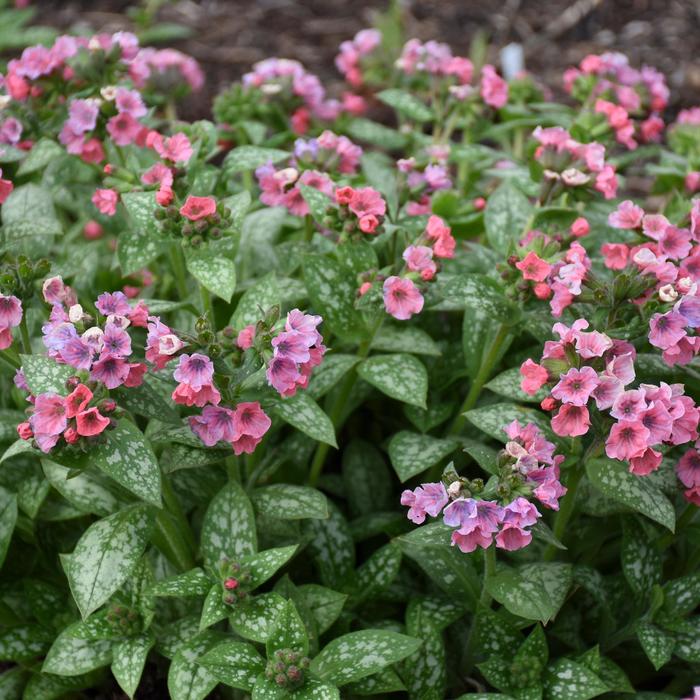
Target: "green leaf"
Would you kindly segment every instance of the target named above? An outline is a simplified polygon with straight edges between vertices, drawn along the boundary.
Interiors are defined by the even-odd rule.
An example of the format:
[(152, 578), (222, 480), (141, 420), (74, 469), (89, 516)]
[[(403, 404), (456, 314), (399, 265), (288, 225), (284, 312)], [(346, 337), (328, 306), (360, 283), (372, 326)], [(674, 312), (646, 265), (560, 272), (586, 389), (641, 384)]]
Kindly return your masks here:
[(359, 362), (359, 358), (355, 355), (335, 353), (325, 355), (322, 363), (314, 370), (307, 388), (307, 392), (313, 399), (317, 400), (321, 398), (329, 391)]
[(333, 333), (341, 338), (350, 340), (357, 339), (363, 332), (362, 320), (354, 305), (358, 285), (351, 271), (338, 261), (329, 257), (315, 255), (304, 257), (303, 266), (304, 279), (314, 310), (323, 316), (324, 326), (328, 326)]
[(533, 210), (528, 198), (519, 190), (506, 180), (489, 197), (484, 216), (484, 221), (486, 232), (486, 238), (493, 249), (503, 254), (509, 253), (523, 234), (526, 233), (525, 229)]
[(118, 241), (118, 255), (120, 267), (124, 275), (130, 275), (145, 267), (164, 251), (168, 240), (162, 234), (155, 216), (155, 212), (158, 207), (154, 192), (132, 192), (122, 194), (121, 199), (129, 216), (131, 227), (120, 233)]
[(360, 377), (390, 397), (410, 404), (425, 408), (428, 385), (428, 378), (426, 370), (422, 363), (412, 355), (406, 354), (395, 354), (391, 355), (376, 355), (364, 361), (357, 370)]
[(305, 656), (308, 652), (308, 638), (305, 626), (298, 613), (292, 601), (288, 600), (277, 617), (273, 631), (266, 641), (266, 651), (268, 659), (273, 659), (276, 650), (289, 649), (300, 652)]
[(486, 317), (490, 322), (497, 321), (511, 325), (517, 321), (520, 315), (518, 307), (505, 296), (504, 290), (500, 284), (493, 279), (483, 274), (467, 273), (455, 276), (441, 284), (441, 293), (451, 309), (474, 309), (478, 311), (477, 318)]
[(15, 666), (5, 671), (0, 674), (0, 696), (7, 700), (21, 700), (23, 693), (29, 674), (23, 667)]
[(142, 384), (136, 387), (121, 386), (112, 391), (112, 396), (116, 399), (118, 404), (133, 414), (168, 422), (180, 424), (180, 417), (170, 401), (170, 391), (164, 395), (163, 387), (164, 383), (147, 373)]
[(401, 431), (393, 436), (388, 446), (388, 450), (392, 465), (402, 483), (415, 476), (425, 471), (453, 452), (458, 446), (457, 441), (436, 438), (429, 435), (405, 431)]
[(385, 630), (363, 630), (346, 634), (331, 641), (311, 663), (311, 671), (322, 680), (341, 686), (377, 672), (386, 667), (403, 659), (417, 651), (421, 644), (420, 640), (408, 636)]
[(251, 205), (251, 195), (247, 190), (228, 197), (223, 200), (223, 204), (230, 209), (231, 223), (232, 229), (237, 233), (241, 233), (244, 219)]
[[(378, 695), (406, 691), (406, 687), (396, 672), (392, 667), (386, 667), (380, 671), (348, 685), (347, 687), (348, 693), (359, 696)], [(425, 696), (425, 700), (431, 700), (431, 696)]]
[(433, 115), (432, 110), (410, 92), (399, 89), (387, 89), (380, 92), (376, 95), (378, 99), (394, 109), (401, 115), (413, 121), (419, 122), (426, 122), (433, 119)]
[(145, 501), (157, 506), (161, 505), (161, 479), (159, 467), (151, 446), (137, 426), (128, 420), (122, 418), (114, 429), (105, 431), (105, 441), (96, 446), (91, 452), (91, 459), (96, 466), (118, 483)]
[(82, 638), (79, 634), (79, 628), (83, 623), (77, 622), (64, 629), (56, 638), (48, 652), (42, 666), (42, 672), (63, 676), (75, 676), (109, 664), (112, 659), (112, 642), (108, 640), (94, 640)]
[(391, 150), (398, 150), (405, 146), (407, 139), (405, 135), (395, 129), (390, 128), (378, 123), (365, 118), (356, 118), (351, 120), (347, 127), (347, 131), (352, 138), (357, 140), (362, 141)]
[(177, 650), (169, 668), (167, 684), (171, 700), (203, 700), (214, 688), (217, 684), (218, 680), (209, 670), (197, 663), (198, 659), (211, 649), (214, 645), (220, 641), (220, 636), (209, 630), (205, 630), (182, 644)]
[(304, 584), (298, 588), (304, 598), (306, 605), (312, 614), (318, 628), (319, 635), (327, 631), (338, 618), (341, 613), (348, 596), (333, 590), (317, 584)]
[(500, 442), (505, 443), (507, 438), (504, 428), (514, 420), (518, 420), (521, 424), (533, 423), (547, 435), (551, 434), (549, 418), (544, 414), (531, 408), (509, 403), (497, 403), (470, 410), (464, 414), (473, 425), (491, 437)]
[(315, 187), (303, 184), (299, 184), (299, 188), (303, 197), (309, 208), (312, 217), (318, 224), (322, 224), (328, 208), (332, 203), (331, 199), (324, 193)]
[(236, 270), (234, 262), (219, 251), (211, 249), (205, 246), (195, 249), (190, 247), (185, 248), (187, 269), (193, 277), (209, 291), (230, 304), (236, 285)]
[(402, 557), (400, 548), (392, 542), (378, 549), (358, 568), (357, 573), (356, 592), (355, 597), (359, 600), (366, 600), (389, 587), (397, 577)]
[(696, 571), (692, 573), (664, 584), (664, 593), (663, 612), (673, 618), (684, 617), (694, 610), (700, 603), (700, 572)]
[(274, 575), (280, 568), (290, 560), (297, 550), (298, 545), (290, 545), (290, 546), (267, 549), (259, 553), (245, 557), (241, 561), (242, 566), (249, 569), (251, 577), (250, 586), (255, 588), (261, 585)]
[(209, 627), (226, 618), (230, 611), (228, 607), (222, 600), (222, 589), (220, 583), (212, 585), (205, 599), (202, 610), (199, 626), (199, 630), (201, 631)]
[(632, 519), (623, 521), (623, 535), (621, 553), (622, 571), (631, 589), (639, 596), (649, 594), (654, 586), (661, 582), (662, 570), (661, 556), (653, 541), (649, 538), (636, 520)]
[(129, 698), (133, 698), (140, 682), (144, 667), (149, 653), (154, 644), (154, 638), (147, 634), (141, 634), (123, 640), (113, 646), (111, 670), (120, 687)]
[(390, 352), (403, 352), (437, 357), (442, 354), (438, 346), (428, 333), (415, 326), (401, 326), (384, 323), (380, 328), (373, 339), (371, 347), (375, 350)]
[(474, 440), (465, 438), (461, 442), (465, 452), (471, 456), (484, 471), (491, 474), (497, 473), (497, 462), (498, 452), (491, 447), (482, 444)]
[(18, 513), (17, 500), (17, 496), (4, 488), (0, 487), (0, 568), (4, 562), (7, 552), (17, 520)]
[(2, 214), (3, 230), (7, 240), (16, 239), (31, 236), (57, 235), (62, 233), (62, 227), (56, 216), (53, 200), (50, 190), (44, 186), (33, 183), (29, 183), (15, 187), (9, 195), (2, 206)]
[(273, 400), (273, 413), (288, 423), (313, 439), (337, 447), (334, 427), (329, 417), (306, 392), (298, 392), (292, 396), (286, 398), (275, 396)]
[(235, 148), (230, 151), (225, 158), (222, 166), (224, 170), (228, 175), (232, 175), (241, 172), (253, 170), (270, 162), (275, 163), (290, 157), (291, 153), (282, 150), (249, 145), (243, 145)]
[(84, 618), (105, 603), (111, 596), (130, 577), (146, 547), (153, 522), (153, 510), (145, 505), (136, 505), (124, 509), (108, 517), (94, 523), (84, 532), (71, 555), (63, 555), (62, 559), (73, 596)]
[(263, 318), (266, 312), (272, 307), (280, 304), (280, 292), (275, 273), (270, 273), (257, 281), (254, 285), (247, 289), (239, 301), (235, 311), (231, 318), (230, 323), (235, 329), (240, 330), (246, 326), (254, 323)]
[(589, 480), (597, 490), (607, 497), (645, 515), (673, 532), (675, 528), (675, 511), (672, 504), (664, 494), (645, 479), (627, 471), (627, 464), (616, 460), (604, 459), (593, 459), (586, 464), (586, 470)]
[(231, 641), (224, 641), (214, 647), (196, 661), (206, 668), (220, 682), (232, 687), (241, 689), (250, 692), (255, 684), (257, 676), (265, 670), (265, 662), (252, 645), (243, 642)]
[(66, 381), (76, 372), (73, 368), (67, 365), (58, 364), (54, 359), (37, 355), (20, 355), (22, 369), (28, 386), (32, 394), (37, 395), (48, 392), (52, 392), (64, 396), (68, 393), (66, 387)]
[(521, 377), (519, 368), (515, 367), (507, 370), (498, 375), (487, 383), (484, 387), (491, 391), (507, 398), (520, 401), (539, 404), (548, 395), (548, 391), (544, 388), (539, 390), (535, 395), (529, 395), (521, 389)]
[(671, 660), (674, 644), (674, 639), (660, 628), (650, 623), (642, 623), (637, 626), (636, 632), (638, 639), (645, 653), (652, 664), (657, 671)]
[(348, 444), (343, 453), (342, 462), (342, 476), (344, 489), (349, 505), (351, 515), (363, 515), (391, 509), (393, 505), (393, 494), (392, 477), (381, 452), (371, 443), (363, 440), (355, 439)]
[(516, 569), (504, 568), (498, 571), (495, 576), (488, 580), (487, 589), (496, 600), (504, 605), (509, 612), (527, 619), (540, 621), (545, 624), (554, 618), (564, 601), (572, 581), (572, 570), (570, 565), (556, 563), (525, 564)]
[(355, 552), (354, 543), (346, 520), (339, 510), (333, 503), (329, 502), (329, 517), (323, 520), (317, 519), (306, 519), (303, 524), (305, 533), (310, 537), (308, 547), (317, 569), (322, 583), (333, 588), (342, 588), (354, 571), (355, 559)]
[(64, 150), (59, 144), (52, 140), (47, 138), (40, 138), (33, 146), (17, 170), (17, 174), (21, 176), (33, 173), (44, 168), (52, 161), (58, 157), (64, 155)]
[(108, 479), (97, 472), (93, 473), (89, 469), (76, 474), (69, 468), (47, 459), (41, 459), (42, 468), (49, 483), (68, 501), (80, 510), (100, 516), (106, 516), (119, 509), (119, 501), (109, 488)]
[(224, 558), (234, 559), (257, 553), (257, 536), (253, 508), (243, 488), (236, 482), (231, 481), (225, 485), (209, 504), (202, 524), (201, 549), (205, 562), (211, 566), (216, 566)]
[(173, 596), (178, 597), (206, 595), (210, 589), (212, 581), (200, 568), (195, 568), (182, 574), (169, 577), (157, 582), (151, 589), (153, 595), (160, 596)]
[(545, 676), (545, 689), (547, 700), (588, 700), (608, 692), (608, 687), (591, 671), (585, 666), (571, 660), (561, 658), (548, 667)]
[(276, 484), (255, 489), (252, 493), (251, 498), (258, 512), (266, 516), (290, 520), (309, 518), (327, 518), (329, 514), (327, 500), (324, 494), (316, 489), (309, 487), (287, 484)]
[(33, 624), (21, 624), (6, 628), (0, 631), (0, 657), (6, 662), (25, 662), (45, 654), (54, 638), (54, 633), (40, 625)]
[(431, 692), (435, 698), (445, 698), (446, 678), (446, 651), (442, 633), (435, 623), (429, 610), (419, 605), (408, 608), (406, 618), (406, 630), (409, 635), (422, 640), (422, 646), (403, 662), (404, 671), (403, 675), (411, 698), (423, 698), (430, 697)]
[(256, 642), (265, 643), (275, 628), (277, 619), (286, 604), (286, 600), (276, 593), (265, 593), (254, 598), (240, 601), (233, 606), (229, 618), (229, 622), (234, 631), (242, 637)]

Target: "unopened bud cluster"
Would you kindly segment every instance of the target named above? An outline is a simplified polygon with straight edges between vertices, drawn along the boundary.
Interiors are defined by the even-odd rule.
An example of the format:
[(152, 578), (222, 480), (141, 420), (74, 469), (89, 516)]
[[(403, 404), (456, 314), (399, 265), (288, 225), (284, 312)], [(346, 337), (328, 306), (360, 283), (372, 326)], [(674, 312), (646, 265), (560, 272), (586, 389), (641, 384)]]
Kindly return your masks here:
[(204, 211), (211, 212), (203, 216), (196, 214), (188, 214), (184, 207), (179, 208), (172, 204), (166, 207), (156, 209), (154, 215), (161, 225), (163, 232), (174, 238), (182, 238), (184, 243), (195, 248), (210, 240), (219, 240), (232, 225), (231, 210), (220, 202), (214, 206), (214, 201), (210, 198), (196, 198), (210, 201), (211, 205), (207, 202), (208, 208)]
[(279, 687), (289, 690), (293, 690), (299, 688), (304, 684), (305, 678), (305, 672), (308, 668), (311, 660), (300, 652), (290, 649), (281, 649), (274, 652), (272, 659), (268, 660), (265, 672), (266, 677), (273, 682)]
[(126, 637), (136, 635), (142, 631), (142, 621), (140, 615), (134, 610), (126, 606), (114, 605), (108, 611), (106, 615), (106, 619), (115, 634)]
[(0, 292), (7, 295), (15, 295), (22, 299), (27, 299), (31, 294), (35, 281), (46, 277), (51, 267), (49, 260), (44, 258), (34, 261), (22, 254), (15, 256), (7, 254), (0, 266)]
[(251, 580), (250, 572), (242, 568), (238, 562), (231, 561), (227, 559), (223, 559), (220, 563), (219, 567), (222, 589), (222, 599), (225, 604), (232, 605), (244, 600), (248, 597)]

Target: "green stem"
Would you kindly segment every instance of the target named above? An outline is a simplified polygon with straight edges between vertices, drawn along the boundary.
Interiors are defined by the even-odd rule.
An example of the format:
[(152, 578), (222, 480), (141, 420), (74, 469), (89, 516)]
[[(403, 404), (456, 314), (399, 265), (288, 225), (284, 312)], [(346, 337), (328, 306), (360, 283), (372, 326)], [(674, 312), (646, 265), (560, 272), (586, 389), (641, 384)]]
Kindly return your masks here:
[[(356, 372), (353, 367), (347, 374), (333, 403), (329, 412), (329, 416), (336, 432), (340, 426), (341, 420), (345, 406), (352, 391), (356, 378)], [(309, 476), (309, 485), (313, 487), (317, 484), (322, 472), (327, 454), (330, 447), (327, 443), (319, 443), (317, 447), (311, 464)], [(383, 314), (375, 324), (369, 336), (358, 346), (357, 357), (362, 360), (366, 358), (370, 351), (372, 342), (383, 321)]]
[(200, 295), (202, 306), (202, 313), (207, 316), (213, 331), (217, 330), (216, 329), (214, 310), (212, 299), (209, 290), (200, 283), (199, 285)]
[(310, 214), (306, 214), (304, 221), (304, 239), (308, 244), (312, 240), (314, 232), (314, 222), (312, 217)]
[(177, 243), (170, 246), (169, 254), (178, 293), (180, 300), (186, 299), (188, 295), (186, 276), (186, 269), (183, 252), (181, 246)]
[[(567, 492), (562, 500), (554, 522), (553, 533), (557, 540), (561, 541), (574, 510), (577, 490), (581, 480), (585, 471), (585, 457), (581, 461), (572, 466), (566, 484)], [(556, 555), (557, 549), (553, 544), (549, 544), (545, 550), (543, 555), (545, 561), (551, 561)]]
[(26, 320), (26, 316), (27, 315), (23, 314), (20, 324), (20, 331), (22, 347), (24, 354), (30, 355), (32, 351), (31, 348), (31, 344), (30, 337)]
[(11, 371), (13, 375), (20, 366), (18, 363), (11, 361), (10, 357), (6, 356), (4, 352), (0, 352), (0, 364), (6, 367)]
[(478, 400), (484, 385), (490, 377), (494, 367), (499, 358), (503, 344), (505, 343), (509, 333), (509, 327), (502, 323), (487, 355), (471, 385), (468, 393), (463, 403), (448, 430), (448, 435), (455, 435), (460, 433), (464, 426), (465, 420), (464, 413), (472, 409)]

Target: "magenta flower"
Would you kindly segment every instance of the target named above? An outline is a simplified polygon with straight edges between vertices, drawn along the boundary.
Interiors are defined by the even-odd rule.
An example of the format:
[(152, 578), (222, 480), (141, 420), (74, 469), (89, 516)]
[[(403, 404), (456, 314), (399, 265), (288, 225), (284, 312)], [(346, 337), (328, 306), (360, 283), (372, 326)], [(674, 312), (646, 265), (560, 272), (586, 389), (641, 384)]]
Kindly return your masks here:
[(274, 356), (268, 365), (266, 372), (268, 383), (276, 389), (280, 394), (284, 394), (294, 389), (300, 373), (296, 363), (290, 358), (279, 356)]
[(649, 337), (649, 342), (656, 347), (663, 349), (667, 349), (677, 344), (686, 334), (686, 321), (683, 315), (675, 311), (670, 311), (663, 314), (654, 314), (651, 318), (649, 324), (650, 328)]
[(116, 115), (110, 118), (107, 123), (107, 131), (111, 137), (113, 142), (118, 146), (126, 146), (134, 143), (142, 127), (140, 123), (132, 116), (128, 113), (124, 112)]
[(700, 454), (697, 449), (689, 449), (681, 458), (676, 466), (676, 473), (680, 481), (686, 488), (684, 495), (687, 500), (696, 505), (700, 505)]
[(569, 436), (574, 437), (586, 434), (591, 424), (588, 409), (584, 406), (579, 406), (571, 404), (562, 405), (557, 415), (552, 418), (551, 423), (552, 430), (559, 436)]
[(527, 474), (528, 483), (536, 485), (533, 491), (533, 495), (545, 506), (553, 510), (559, 510), (558, 500), (568, 491), (561, 484), (558, 477), (558, 467), (551, 467), (543, 469), (535, 470)]
[(412, 280), (395, 276), (390, 276), (384, 281), (383, 290), (384, 305), (387, 312), (394, 317), (400, 320), (407, 320), (413, 315), (419, 313), (423, 309), (424, 300), (418, 289)]
[(191, 355), (184, 354), (180, 356), (178, 365), (173, 374), (175, 380), (188, 385), (194, 389), (198, 389), (205, 385), (212, 384), (214, 371), (214, 367), (212, 361), (205, 355), (198, 353), (194, 353)]
[(95, 99), (76, 99), (71, 102), (69, 109), (69, 118), (67, 122), (67, 126), (73, 134), (78, 135), (94, 130), (99, 112), (99, 102)]
[(572, 404), (576, 406), (585, 406), (589, 399), (591, 394), (598, 384), (598, 376), (594, 369), (585, 365), (582, 369), (572, 368), (560, 377), (560, 381), (552, 388), (551, 395), (555, 398), (560, 400), (566, 404)]
[(93, 358), (95, 353), (93, 347), (83, 339), (76, 335), (68, 338), (58, 350), (58, 355), (63, 362), (77, 369), (89, 370), (92, 364)]
[(608, 457), (620, 460), (629, 460), (643, 455), (649, 443), (650, 433), (648, 429), (643, 425), (641, 421), (630, 421), (625, 420), (615, 423), (612, 427), (605, 446), (606, 453)]
[(100, 357), (98, 361), (93, 364), (90, 375), (91, 379), (102, 382), (108, 389), (113, 389), (123, 384), (127, 378), (130, 370), (129, 363), (122, 358), (112, 356), (107, 354)]
[(115, 105), (119, 113), (127, 113), (137, 119), (146, 115), (147, 109), (139, 92), (135, 90), (130, 90), (124, 87), (120, 87), (116, 89)]
[(124, 358), (130, 356), (132, 351), (131, 346), (131, 339), (128, 333), (122, 328), (112, 322), (108, 322), (105, 327), (104, 333), (102, 337), (103, 345), (101, 353)]
[(401, 504), (409, 507), (407, 517), (416, 524), (421, 524), (424, 522), (426, 515), (437, 517), (448, 502), (448, 495), (442, 482), (424, 484), (412, 491), (408, 490), (404, 490), (401, 496)]

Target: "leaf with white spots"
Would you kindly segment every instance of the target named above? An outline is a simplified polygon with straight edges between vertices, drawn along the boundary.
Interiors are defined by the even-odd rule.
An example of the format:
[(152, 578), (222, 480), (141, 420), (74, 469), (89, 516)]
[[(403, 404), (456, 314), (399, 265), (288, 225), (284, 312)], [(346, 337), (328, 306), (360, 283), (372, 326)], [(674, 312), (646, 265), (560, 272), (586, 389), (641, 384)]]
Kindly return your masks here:
[(549, 666), (545, 673), (545, 689), (547, 700), (588, 700), (607, 692), (609, 687), (584, 665), (571, 660), (562, 658)]
[(325, 322), (333, 333), (341, 338), (351, 340), (356, 339), (362, 335), (364, 328), (360, 314), (354, 306), (358, 285), (352, 272), (340, 262), (332, 258), (316, 255), (304, 256), (303, 267), (304, 279), (312, 304), (313, 310), (322, 315)]
[(232, 606), (229, 617), (229, 622), (234, 631), (243, 638), (262, 643), (266, 642), (276, 625), (276, 620), (286, 604), (286, 600), (276, 593), (267, 593), (238, 602)]
[(64, 155), (64, 149), (56, 142), (48, 138), (41, 138), (34, 144), (24, 160), (20, 165), (17, 172), (18, 175), (25, 175), (33, 173), (44, 168), (53, 160)]
[(105, 441), (92, 450), (90, 456), (95, 465), (118, 483), (145, 501), (157, 506), (161, 505), (161, 476), (157, 460), (149, 443), (136, 425), (125, 419), (121, 419), (115, 428), (104, 432)]
[(307, 204), (311, 215), (318, 224), (322, 224), (328, 209), (333, 203), (331, 199), (324, 193), (315, 187), (303, 184), (299, 184), (299, 188), (303, 197)]
[(217, 678), (206, 668), (198, 664), (197, 660), (217, 644), (220, 640), (221, 636), (209, 630), (205, 630), (183, 643), (178, 649), (170, 665), (167, 682), (171, 700), (203, 700), (214, 688), (218, 682)]
[(674, 646), (674, 638), (652, 623), (642, 623), (637, 626), (636, 631), (638, 640), (649, 660), (657, 671), (667, 663), (671, 658)]
[(593, 459), (586, 464), (586, 471), (589, 479), (593, 486), (605, 496), (617, 502), (621, 503), (659, 523), (673, 532), (675, 528), (675, 510), (668, 498), (659, 490), (642, 477), (636, 475), (629, 472), (627, 463), (615, 460), (605, 459)]
[(358, 569), (357, 573), (354, 599), (359, 600), (366, 600), (389, 587), (397, 577), (402, 558), (401, 549), (392, 542), (376, 550)]
[(376, 95), (379, 100), (391, 107), (402, 116), (413, 121), (421, 123), (432, 120), (434, 117), (432, 110), (410, 92), (400, 89), (396, 89), (392, 88), (383, 90)]
[(16, 187), (4, 201), (2, 208), (2, 221), (5, 240), (12, 240), (28, 236), (35, 236), (56, 235), (62, 233), (62, 227), (60, 222), (57, 218), (51, 191), (46, 187), (35, 183), (28, 183)]
[(126, 508), (94, 523), (84, 532), (71, 555), (64, 555), (62, 559), (73, 596), (84, 618), (105, 603), (111, 596), (130, 577), (145, 549), (153, 522), (153, 511), (149, 506), (137, 505)]
[(300, 652), (304, 655), (308, 654), (309, 642), (305, 626), (292, 601), (288, 599), (276, 619), (274, 627), (266, 642), (266, 653), (268, 659), (272, 659), (276, 650), (289, 649)]
[(342, 474), (343, 484), (351, 516), (356, 516), (391, 510), (395, 504), (393, 489), (393, 479), (384, 457), (378, 448), (369, 442), (359, 439), (353, 439), (345, 447), (342, 458)]
[(404, 671), (403, 676), (411, 698), (422, 698), (431, 693), (435, 693), (437, 697), (445, 697), (446, 681), (446, 650), (441, 630), (435, 625), (432, 616), (428, 610), (421, 606), (414, 606), (407, 609), (406, 622), (406, 632), (413, 637), (420, 639), (423, 643), (421, 647), (403, 662)]
[(23, 668), (18, 666), (14, 666), (0, 673), (0, 696), (6, 700), (21, 700), (24, 688), (26, 684), (29, 673)]
[(306, 392), (317, 401), (329, 391), (359, 362), (359, 358), (355, 355), (336, 353), (325, 355), (322, 364), (313, 370)]
[(273, 413), (294, 427), (315, 440), (337, 447), (335, 432), (333, 425), (329, 417), (307, 393), (298, 391), (295, 395), (286, 398), (276, 396), (273, 400)]
[(37, 395), (47, 392), (57, 393), (63, 396), (67, 394), (66, 382), (76, 371), (71, 366), (60, 364), (48, 357), (37, 355), (20, 355), (22, 369), (28, 386), (32, 394)]
[(223, 200), (223, 204), (230, 209), (231, 227), (237, 234), (241, 232), (243, 221), (251, 205), (251, 195), (247, 190), (234, 195), (230, 196)]
[[(346, 690), (353, 695), (363, 696), (401, 692), (406, 692), (406, 687), (396, 672), (393, 667), (389, 666), (376, 673), (361, 679), (348, 685)], [(437, 697), (428, 695), (420, 700), (437, 700)]]
[(310, 538), (308, 548), (318, 572), (322, 583), (333, 588), (341, 588), (354, 575), (355, 557), (355, 548), (348, 524), (345, 518), (339, 510), (333, 503), (329, 502), (329, 517), (323, 520), (317, 519), (309, 519), (304, 521), (304, 532)]
[(234, 262), (220, 251), (215, 250), (203, 245), (196, 249), (191, 247), (185, 248), (185, 253), (187, 269), (192, 276), (209, 291), (229, 303), (235, 290), (236, 284), (236, 270)]
[(4, 562), (18, 516), (17, 496), (4, 488), (0, 487), (0, 568)]
[(265, 675), (260, 674), (256, 680), (252, 693), (252, 700), (280, 700), (283, 698), (288, 698), (290, 694), (286, 690), (277, 686), (273, 680), (267, 679)]
[(466, 613), (466, 606), (462, 602), (454, 600), (442, 595), (431, 595), (433, 596), (422, 598), (412, 598), (407, 607), (407, 615), (413, 614), (411, 610), (415, 607), (419, 607), (423, 609), (423, 616), (427, 615), (435, 626), (441, 630), (458, 620)]
[(182, 618), (171, 623), (160, 631), (157, 641), (157, 651), (168, 659), (172, 659), (175, 655), (180, 647), (189, 639), (195, 636), (198, 633), (199, 615), (191, 615)]
[(355, 118), (350, 121), (347, 128), (349, 134), (354, 140), (362, 141), (388, 149), (394, 150), (403, 148), (406, 144), (407, 137), (399, 131), (368, 119), (364, 118)]
[(341, 695), (339, 690), (336, 686), (323, 682), (311, 677), (307, 677), (302, 687), (291, 692), (288, 696), (294, 700), (340, 700)]
[(484, 215), (484, 223), (486, 231), (486, 238), (493, 249), (503, 254), (507, 254), (513, 250), (517, 241), (526, 233), (525, 228), (533, 209), (529, 200), (521, 191), (508, 182), (504, 182), (490, 195)]
[(358, 373), (360, 377), (390, 397), (406, 403), (425, 408), (428, 385), (428, 376), (424, 365), (411, 354), (393, 354), (391, 355), (376, 355), (364, 361), (358, 368)]
[(244, 569), (249, 569), (251, 578), (250, 583), (250, 588), (257, 588), (272, 577), (278, 570), (288, 562), (298, 549), (298, 545), (290, 545), (290, 546), (268, 549), (253, 555), (241, 558), (241, 564)]
[[(134, 387), (119, 386), (113, 391), (112, 396), (116, 399), (119, 405), (133, 414), (177, 424), (181, 421), (178, 413), (173, 408), (169, 395), (170, 391), (166, 395), (163, 389), (163, 382), (158, 381), (154, 375), (147, 373), (141, 385)], [(149, 310), (155, 314), (151, 309), (149, 299)]]
[(521, 389), (521, 376), (519, 367), (506, 370), (488, 382), (484, 387), (491, 391), (509, 399), (538, 404), (549, 394), (546, 388), (539, 389), (534, 395), (530, 395)]
[(502, 443), (508, 441), (504, 428), (514, 420), (518, 420), (522, 425), (531, 422), (541, 429), (547, 435), (551, 434), (549, 418), (538, 410), (509, 403), (499, 403), (485, 406), (468, 411), (464, 414), (469, 421), (483, 432)]
[(93, 473), (88, 470), (75, 474), (69, 468), (47, 459), (41, 459), (42, 468), (49, 483), (68, 501), (80, 510), (100, 516), (105, 516), (111, 514), (119, 508), (119, 501), (109, 488), (109, 480), (98, 472)]
[(233, 481), (226, 484), (212, 500), (207, 510), (202, 524), (201, 543), (202, 554), (206, 563), (211, 566), (216, 566), (224, 558), (234, 559), (257, 553), (257, 538), (254, 514), (252, 505), (241, 485)]
[(497, 460), (498, 452), (493, 448), (471, 439), (464, 437), (461, 441), (464, 451), (471, 456), (478, 465), (485, 471), (491, 474), (497, 473)]
[(205, 667), (220, 682), (232, 687), (250, 692), (255, 684), (257, 676), (265, 670), (265, 661), (252, 645), (242, 642), (226, 640), (218, 644), (197, 660), (197, 663)]
[(231, 610), (227, 606), (222, 599), (223, 592), (220, 583), (216, 583), (210, 587), (210, 589), (204, 601), (199, 626), (200, 631), (209, 627), (226, 618)]
[(439, 347), (427, 332), (415, 326), (402, 326), (385, 323), (380, 328), (372, 341), (371, 348), (378, 351), (411, 353), (436, 357), (442, 355)]
[(333, 640), (311, 662), (311, 671), (319, 678), (339, 686), (361, 679), (403, 659), (417, 651), (421, 646), (421, 641), (413, 637), (385, 630), (363, 630), (346, 634)]
[[(468, 376), (473, 379), (477, 376), (498, 335), (501, 328), (501, 323), (486, 310), (477, 306), (465, 308), (462, 321), (462, 348), (465, 364), (465, 369)], [(509, 334), (496, 353), (496, 361), (499, 362), (507, 350), (514, 335)]]
[(664, 593), (663, 612), (671, 618), (676, 618), (683, 617), (687, 615), (700, 605), (700, 571), (695, 571), (685, 576), (671, 581), (664, 585)]
[(54, 639), (54, 634), (49, 629), (37, 624), (19, 624), (7, 628), (0, 631), (0, 657), (6, 662), (19, 662), (28, 661), (39, 656), (44, 655)]
[(123, 275), (130, 275), (145, 267), (164, 251), (168, 242), (159, 227), (158, 222), (155, 217), (155, 212), (159, 207), (156, 202), (154, 192), (132, 192), (121, 194), (121, 200), (129, 216), (131, 227), (125, 231), (121, 232), (118, 238), (118, 254), (119, 262)]
[(478, 311), (478, 317), (484, 316), (492, 322), (496, 321), (511, 325), (518, 321), (520, 314), (520, 309), (506, 297), (503, 287), (492, 278), (484, 274), (474, 273), (466, 273), (446, 278), (440, 282), (438, 288), (444, 299), (439, 308), (443, 308), (451, 310), (472, 309)]
[(77, 622), (64, 629), (56, 638), (48, 652), (42, 666), (42, 672), (65, 676), (75, 676), (109, 664), (112, 659), (112, 640), (94, 640), (86, 639), (80, 636), (80, 626), (85, 623)]
[(263, 165), (270, 163), (275, 163), (290, 157), (291, 153), (279, 149), (250, 145), (243, 145), (235, 148), (230, 151), (225, 158), (222, 166), (225, 172), (229, 175), (233, 175), (240, 172), (254, 170)]
[(230, 325), (239, 331), (248, 325), (253, 324), (264, 317), (269, 309), (280, 304), (281, 295), (276, 276), (274, 272), (262, 277), (244, 292), (230, 320)]
[(119, 685), (129, 698), (133, 698), (140, 682), (144, 667), (149, 653), (154, 644), (154, 638), (146, 633), (125, 639), (114, 645), (112, 652), (112, 659), (111, 670)]
[(328, 518), (328, 508), (326, 496), (319, 490), (309, 487), (287, 484), (274, 484), (255, 489), (251, 494), (251, 498), (258, 513), (268, 516), (292, 520), (308, 518)]
[(654, 543), (635, 519), (626, 519), (623, 523), (623, 535), (621, 553), (622, 571), (631, 589), (640, 597), (650, 593), (653, 587), (661, 581), (662, 571), (662, 562), (660, 553)]
[(503, 568), (487, 581), (488, 592), (510, 612), (526, 619), (538, 620), (545, 624), (554, 618), (564, 601), (572, 581), (572, 570), (570, 565), (557, 563), (525, 564), (517, 568)]
[(327, 631), (338, 618), (340, 615), (348, 597), (347, 595), (333, 590), (317, 584), (303, 584), (299, 589), (317, 625), (319, 635)]
[(195, 568), (182, 574), (172, 576), (157, 582), (151, 589), (153, 595), (159, 596), (170, 597), (200, 596), (205, 595), (209, 592), (212, 582), (211, 578), (200, 568)]
[(437, 438), (430, 435), (405, 431), (401, 431), (393, 436), (389, 442), (388, 451), (394, 470), (402, 483), (423, 472), (439, 462), (453, 452), (458, 446), (457, 441)]
[(41, 673), (36, 673), (32, 675), (24, 690), (23, 700), (58, 700), (67, 696), (72, 691), (81, 690), (97, 684), (104, 675), (102, 671), (98, 670), (72, 677)]

